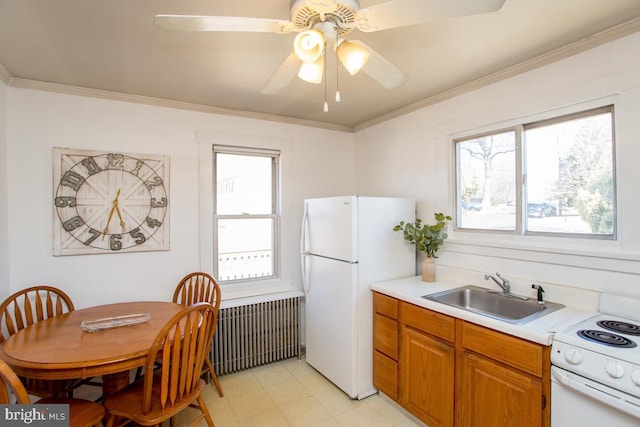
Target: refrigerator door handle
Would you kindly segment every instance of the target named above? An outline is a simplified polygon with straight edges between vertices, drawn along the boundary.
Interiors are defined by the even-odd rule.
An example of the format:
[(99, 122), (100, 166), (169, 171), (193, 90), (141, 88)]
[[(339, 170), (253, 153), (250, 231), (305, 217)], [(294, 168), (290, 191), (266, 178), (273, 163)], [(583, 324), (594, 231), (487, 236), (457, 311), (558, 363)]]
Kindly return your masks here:
[(310, 285), (309, 281), (307, 277), (306, 264), (306, 230), (308, 219), (308, 211), (307, 204), (305, 201), (304, 206), (304, 210), (302, 222), (300, 245), (301, 244), (300, 252), (301, 254), (301, 265), (302, 281), (303, 289), (305, 294), (305, 298), (308, 302), (309, 297)]

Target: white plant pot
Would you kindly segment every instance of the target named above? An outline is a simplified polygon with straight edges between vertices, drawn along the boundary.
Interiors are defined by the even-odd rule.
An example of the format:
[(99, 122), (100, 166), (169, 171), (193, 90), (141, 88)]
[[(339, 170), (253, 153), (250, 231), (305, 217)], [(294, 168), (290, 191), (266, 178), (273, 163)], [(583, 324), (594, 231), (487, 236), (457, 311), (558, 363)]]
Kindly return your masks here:
[(422, 267), (422, 281), (429, 282), (435, 282), (436, 278), (436, 264), (434, 258), (428, 257), (423, 260)]

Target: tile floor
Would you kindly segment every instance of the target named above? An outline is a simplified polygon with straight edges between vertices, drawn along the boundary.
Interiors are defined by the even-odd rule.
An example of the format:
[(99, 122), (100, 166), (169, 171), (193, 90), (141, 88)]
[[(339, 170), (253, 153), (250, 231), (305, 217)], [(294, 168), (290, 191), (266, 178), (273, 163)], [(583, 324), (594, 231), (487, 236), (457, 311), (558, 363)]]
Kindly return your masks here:
[[(360, 401), (353, 401), (344, 393), (302, 360), (293, 358), (271, 364), (219, 377), (224, 394), (223, 398), (219, 397), (214, 385), (207, 385), (203, 395), (216, 427), (344, 427), (348, 426), (387, 427), (414, 427), (419, 425), (383, 398), (376, 394)], [(188, 418), (196, 416), (198, 412), (192, 409), (186, 409), (176, 419), (175, 426), (180, 427), (187, 425)], [(204, 419), (197, 426), (206, 426)]]

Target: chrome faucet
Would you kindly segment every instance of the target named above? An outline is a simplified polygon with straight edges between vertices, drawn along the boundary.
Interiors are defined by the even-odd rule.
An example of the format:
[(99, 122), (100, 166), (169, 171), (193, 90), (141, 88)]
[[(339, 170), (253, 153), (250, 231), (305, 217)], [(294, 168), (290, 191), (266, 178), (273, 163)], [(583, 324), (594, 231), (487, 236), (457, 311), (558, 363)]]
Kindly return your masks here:
[(496, 276), (500, 279), (500, 281), (493, 276), (494, 275), (487, 274), (486, 273), (484, 277), (486, 281), (490, 279), (493, 280), (496, 284), (502, 288), (503, 292), (503, 294), (508, 295), (512, 294), (510, 293), (511, 286), (509, 282), (501, 276), (499, 272), (496, 272)]

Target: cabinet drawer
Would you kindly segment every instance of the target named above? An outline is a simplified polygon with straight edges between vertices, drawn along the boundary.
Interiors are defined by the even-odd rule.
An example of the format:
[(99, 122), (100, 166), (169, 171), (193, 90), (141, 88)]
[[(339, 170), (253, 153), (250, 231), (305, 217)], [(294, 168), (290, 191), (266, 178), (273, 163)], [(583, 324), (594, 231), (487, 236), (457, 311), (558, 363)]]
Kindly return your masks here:
[(374, 349), (380, 351), (395, 360), (398, 358), (398, 326), (397, 321), (386, 317), (374, 312), (374, 322), (373, 326), (374, 330), (373, 339), (373, 343)]
[(464, 322), (463, 329), (462, 343), (465, 348), (494, 359), (541, 378), (543, 372), (543, 346), (515, 337), (511, 336), (470, 323)]
[(381, 391), (394, 400), (398, 400), (398, 365), (396, 361), (377, 351), (374, 351), (373, 360), (373, 383), (374, 387)]
[(394, 319), (398, 319), (398, 300), (392, 297), (375, 292), (373, 294), (373, 306), (374, 312), (377, 312)]
[(409, 303), (401, 302), (400, 311), (401, 322), (435, 336), (446, 340), (450, 342), (454, 342), (455, 336), (455, 318), (426, 309)]

